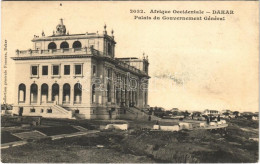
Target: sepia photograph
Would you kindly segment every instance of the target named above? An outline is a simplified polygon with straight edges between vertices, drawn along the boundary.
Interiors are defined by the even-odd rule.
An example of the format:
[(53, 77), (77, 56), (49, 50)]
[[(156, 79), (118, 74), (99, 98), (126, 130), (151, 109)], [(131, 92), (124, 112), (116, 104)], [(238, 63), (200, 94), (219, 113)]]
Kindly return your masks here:
[(1, 163), (8, 163), (259, 163), (259, 1), (134, 1), (29, 1), (1, 1), (1, 8)]

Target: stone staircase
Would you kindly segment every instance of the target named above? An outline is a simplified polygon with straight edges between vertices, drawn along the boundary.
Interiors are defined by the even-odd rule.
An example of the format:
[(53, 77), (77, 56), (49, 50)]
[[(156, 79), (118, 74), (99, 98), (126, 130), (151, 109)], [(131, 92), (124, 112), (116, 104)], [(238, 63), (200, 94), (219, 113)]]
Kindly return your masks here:
[[(127, 107), (121, 109), (119, 118), (122, 119), (134, 119), (147, 120), (149, 116), (151, 117), (151, 120), (160, 120), (162, 119), (152, 115), (150, 115), (149, 114), (134, 106), (135, 107), (131, 107), (127, 108)], [(121, 111), (126, 110), (125, 115), (124, 112)]]
[(52, 109), (56, 110), (62, 114), (66, 115), (66, 117), (71, 119), (73, 117), (72, 112), (72, 111), (66, 109), (58, 105), (53, 105)]
[(150, 115), (149, 114), (143, 111), (139, 108), (135, 106), (134, 107), (130, 107), (130, 111), (131, 110), (136, 113), (138, 113), (138, 117), (139, 115), (141, 120), (142, 119), (145, 118), (146, 119), (150, 116), (151, 118), (151, 120), (160, 120), (162, 119), (158, 117), (153, 115)]

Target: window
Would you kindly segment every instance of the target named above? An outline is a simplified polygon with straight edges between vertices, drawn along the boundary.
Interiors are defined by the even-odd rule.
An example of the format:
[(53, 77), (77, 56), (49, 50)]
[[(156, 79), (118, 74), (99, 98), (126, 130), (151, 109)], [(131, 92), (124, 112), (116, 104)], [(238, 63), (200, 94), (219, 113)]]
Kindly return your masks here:
[(45, 112), (44, 111), (44, 109), (41, 109), (41, 113)]
[(56, 49), (57, 47), (55, 43), (54, 42), (51, 42), (50, 44), (49, 42), (48, 49)]
[(107, 102), (111, 102), (111, 88), (109, 83), (107, 83)]
[(68, 48), (69, 48), (69, 44), (65, 41), (61, 43), (60, 46), (61, 49)]
[(82, 66), (80, 65), (75, 65), (75, 74), (77, 75), (81, 75), (82, 73)]
[(93, 76), (96, 76), (96, 67), (97, 66), (93, 65)]
[(35, 109), (33, 108), (31, 108), (30, 111), (31, 113), (35, 113)]
[(52, 113), (52, 109), (47, 109), (47, 113)]
[(48, 66), (42, 66), (42, 75), (48, 75)]
[(55, 75), (59, 75), (59, 65), (54, 65), (53, 68), (53, 73), (51, 74)]
[(79, 109), (75, 110), (75, 114), (79, 114), (79, 110), (77, 110)]
[(70, 65), (64, 65), (64, 75), (70, 75)]
[(112, 55), (112, 47), (110, 43), (108, 43), (108, 54), (111, 55)]
[(145, 71), (147, 74), (148, 71), (148, 67), (146, 63), (145, 65)]
[(96, 102), (95, 101), (95, 84), (93, 84), (92, 87), (92, 103)]
[(31, 74), (35, 76), (38, 75), (38, 66), (32, 66), (31, 69)]
[(73, 44), (73, 48), (81, 48), (82, 47), (81, 42), (77, 41), (76, 40)]
[(108, 78), (112, 77), (112, 73), (111, 69), (107, 69), (107, 76)]
[(25, 102), (26, 90), (26, 86), (24, 84), (20, 84), (19, 87), (18, 98), (19, 96), (18, 100), (19, 98), (19, 102)]

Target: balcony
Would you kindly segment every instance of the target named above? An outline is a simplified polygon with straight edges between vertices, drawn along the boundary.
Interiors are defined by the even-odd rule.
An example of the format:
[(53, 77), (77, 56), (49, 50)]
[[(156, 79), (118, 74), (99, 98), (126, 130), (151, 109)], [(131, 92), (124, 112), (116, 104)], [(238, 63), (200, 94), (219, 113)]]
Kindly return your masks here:
[(120, 67), (127, 70), (128, 71), (144, 75), (148, 75), (147, 73), (136, 68), (122, 61), (109, 57), (104, 55), (104, 53), (93, 48), (88, 48), (84, 47), (86, 48), (70, 48), (58, 49), (38, 50), (30, 50), (32, 49), (26, 50), (16, 50), (16, 57), (13, 57), (13, 59), (19, 59), (17, 60), (25, 59), (38, 58), (36, 59), (49, 58), (62, 58), (68, 56), (66, 57), (83, 56), (94, 56), (104, 58), (104, 60), (108, 60), (109, 59), (110, 61), (115, 63)]
[(122, 61), (117, 60), (119, 61), (118, 64), (120, 66), (127, 69), (140, 74), (144, 74), (147, 75), (147, 73), (132, 66), (131, 66), (128, 64)]
[(19, 57), (24, 57), (41, 56), (45, 56), (62, 55), (80, 55), (78, 54), (85, 55), (95, 54), (98, 55), (99, 53), (95, 51), (98, 51), (90, 48), (65, 48), (63, 49), (57, 49), (39, 50), (30, 50), (32, 49), (26, 50), (16, 50), (16, 56)]

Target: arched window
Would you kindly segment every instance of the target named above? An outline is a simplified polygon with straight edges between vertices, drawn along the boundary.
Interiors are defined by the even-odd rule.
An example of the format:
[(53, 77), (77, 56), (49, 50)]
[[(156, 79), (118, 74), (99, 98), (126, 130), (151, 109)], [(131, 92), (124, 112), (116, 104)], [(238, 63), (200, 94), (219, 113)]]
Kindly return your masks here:
[(69, 48), (69, 44), (65, 41), (61, 43), (60, 46), (61, 49), (68, 48)]
[(59, 95), (59, 85), (55, 83), (55, 84), (52, 85), (52, 101), (57, 101), (58, 103)]
[(45, 82), (43, 85), (42, 83), (41, 90), (41, 102), (46, 103), (48, 100), (48, 86)]
[(76, 83), (74, 86), (74, 103), (81, 103), (82, 95), (82, 85), (80, 83)]
[(65, 103), (69, 103), (70, 101), (70, 90), (71, 88), (69, 84), (67, 83), (63, 85), (63, 102)]
[(75, 41), (73, 44), (73, 48), (81, 48), (82, 46), (81, 42), (79, 41)]
[(57, 47), (55, 43), (53, 42), (52, 42), (48, 44), (48, 49), (57, 49)]
[(37, 103), (38, 93), (38, 88), (37, 84), (32, 84), (30, 90), (31, 95), (30, 93), (31, 96), (31, 103)]
[(19, 85), (18, 98), (19, 102), (25, 102), (26, 91), (26, 87), (25, 84), (21, 84)]

